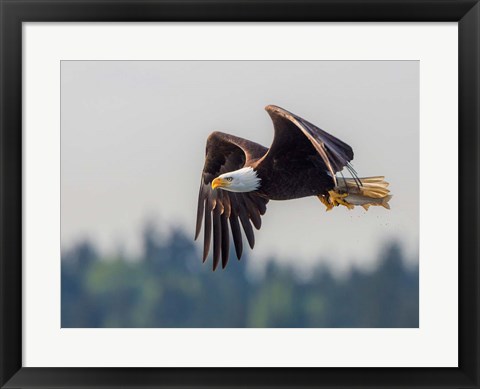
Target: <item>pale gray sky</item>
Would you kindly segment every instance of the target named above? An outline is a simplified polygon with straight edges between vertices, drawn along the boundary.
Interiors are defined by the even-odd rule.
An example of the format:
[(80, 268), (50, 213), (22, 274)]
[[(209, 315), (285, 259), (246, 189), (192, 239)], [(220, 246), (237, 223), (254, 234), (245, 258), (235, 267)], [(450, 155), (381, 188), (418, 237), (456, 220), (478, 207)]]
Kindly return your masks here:
[(251, 261), (259, 261), (271, 255), (286, 261), (291, 256), (302, 265), (329, 259), (339, 269), (355, 264), (369, 266), (385, 241), (394, 238), (405, 244), (410, 255), (416, 256), (419, 239), (419, 63), (415, 61), (63, 61), (61, 67), (62, 248), (88, 237), (107, 254), (120, 246), (130, 253), (138, 253), (140, 232), (146, 220), (153, 220), (165, 231), (172, 225), (184, 227), (193, 237), (199, 180), (203, 164), (206, 138), (214, 129), (229, 133), (269, 146), (273, 136), (272, 124), (264, 108), (268, 104), (278, 105), (306, 119), (352, 146), (355, 153), (353, 164), (360, 176), (385, 175), (393, 195), (390, 211), (374, 206), (367, 212), (358, 207), (352, 211), (340, 206), (327, 213), (324, 206), (315, 198), (269, 203), (261, 231), (256, 232), (256, 248), (250, 253)]

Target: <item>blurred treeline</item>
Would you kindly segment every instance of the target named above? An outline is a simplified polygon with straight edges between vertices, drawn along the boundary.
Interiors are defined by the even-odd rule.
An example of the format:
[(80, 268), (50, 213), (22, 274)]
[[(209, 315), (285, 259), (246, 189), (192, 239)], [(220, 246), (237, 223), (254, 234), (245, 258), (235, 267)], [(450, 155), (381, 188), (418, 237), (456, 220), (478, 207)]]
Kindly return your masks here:
[(295, 268), (282, 266), (270, 260), (261, 275), (248, 269), (244, 260), (238, 263), (233, 252), (226, 270), (211, 271), (211, 262), (203, 264), (190, 236), (178, 228), (166, 237), (158, 233), (152, 228), (145, 228), (143, 235), (143, 253), (140, 258), (127, 258), (121, 253), (114, 257), (102, 258), (92, 244), (85, 242), (62, 253), (62, 313), (62, 327), (419, 327), (419, 289), (418, 266), (413, 269), (408, 267), (399, 244), (393, 243), (387, 245), (377, 261), (378, 266), (369, 272), (353, 269), (347, 276), (335, 277), (329, 269), (320, 265), (306, 275), (299, 275)]

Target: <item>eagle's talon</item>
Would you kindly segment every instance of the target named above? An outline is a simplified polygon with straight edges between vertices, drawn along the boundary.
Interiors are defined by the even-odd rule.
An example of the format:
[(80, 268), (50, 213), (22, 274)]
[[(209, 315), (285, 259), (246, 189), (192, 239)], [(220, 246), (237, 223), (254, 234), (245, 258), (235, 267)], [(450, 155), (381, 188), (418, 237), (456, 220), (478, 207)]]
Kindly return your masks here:
[(326, 206), (326, 210), (327, 212), (333, 209), (334, 205), (330, 202), (329, 201), (324, 195), (320, 195), (322, 196), (317, 196), (322, 203)]
[(330, 197), (329, 198), (330, 201), (334, 206), (343, 205), (349, 209), (349, 210), (354, 209), (354, 205), (349, 203), (348, 202), (344, 200), (348, 195), (348, 193), (343, 193), (343, 194), (333, 191), (335, 190), (330, 190), (328, 193)]

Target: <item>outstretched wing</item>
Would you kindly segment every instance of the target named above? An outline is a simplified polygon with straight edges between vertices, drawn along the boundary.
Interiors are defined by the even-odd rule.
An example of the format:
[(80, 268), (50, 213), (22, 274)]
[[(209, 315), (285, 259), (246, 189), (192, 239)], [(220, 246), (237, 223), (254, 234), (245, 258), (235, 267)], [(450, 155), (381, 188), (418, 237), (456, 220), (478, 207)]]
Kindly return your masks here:
[(212, 226), (213, 228), (213, 271), (217, 268), (221, 256), (223, 269), (228, 261), (231, 230), (237, 258), (241, 258), (243, 247), (240, 224), (242, 226), (249, 245), (252, 249), (254, 245), (254, 235), (252, 225), (258, 230), (261, 226), (261, 216), (265, 213), (268, 200), (261, 197), (254, 192), (244, 193), (235, 193), (217, 189), (212, 190), (211, 183), (218, 175), (244, 167), (257, 160), (266, 153), (267, 149), (260, 145), (247, 140), (219, 132), (214, 132), (207, 138), (205, 163), (201, 180), (198, 201), (195, 239), (198, 239), (204, 216), (204, 240), (203, 261), (205, 261), (208, 255), (212, 238)]
[(337, 183), (335, 173), (340, 172), (345, 166), (357, 181), (357, 175), (353, 168), (349, 163), (353, 159), (354, 155), (352, 148), (342, 141), (319, 128), (302, 118), (279, 107), (270, 105), (265, 108), (271, 117), (274, 125), (275, 135), (274, 139), (268, 153), (263, 159), (273, 158), (277, 164), (286, 163), (291, 163), (291, 160), (300, 159), (313, 156), (319, 157), (317, 162), (323, 163), (325, 169), (330, 173), (336, 186)]

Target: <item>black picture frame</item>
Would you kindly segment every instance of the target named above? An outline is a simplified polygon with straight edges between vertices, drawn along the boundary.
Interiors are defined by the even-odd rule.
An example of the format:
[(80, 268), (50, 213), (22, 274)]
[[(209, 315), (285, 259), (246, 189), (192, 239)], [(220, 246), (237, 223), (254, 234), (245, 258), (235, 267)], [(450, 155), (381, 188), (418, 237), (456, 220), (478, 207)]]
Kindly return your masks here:
[[(0, 299), (0, 384), (1, 388), (80, 387), (127, 387), (258, 388), (269, 387), (370, 388), (375, 387), (394, 388), (479, 388), (480, 357), (479, 352), (479, 246), (478, 242), (479, 182), (479, 134), (480, 6), (477, 0), (325, 0), (197, 0), (122, 0), (118, 1), (64, 0), (0, 0), (1, 28), (0, 177), (0, 209), (1, 223), (0, 260), (1, 266)], [(21, 24), (28, 21), (66, 22), (71, 21), (108, 22), (175, 21), (357, 21), (459, 22), (459, 189), (459, 282), (459, 368), (30, 368), (22, 367), (22, 33)]]

